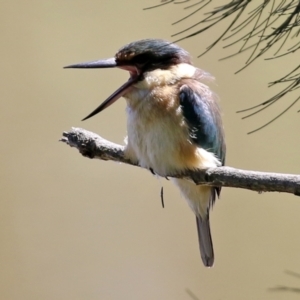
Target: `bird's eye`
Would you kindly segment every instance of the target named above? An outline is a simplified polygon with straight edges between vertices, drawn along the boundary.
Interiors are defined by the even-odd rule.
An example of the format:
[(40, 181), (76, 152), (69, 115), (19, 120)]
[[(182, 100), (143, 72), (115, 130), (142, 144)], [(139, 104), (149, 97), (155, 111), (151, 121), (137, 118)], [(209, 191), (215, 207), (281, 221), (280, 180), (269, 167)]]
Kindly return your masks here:
[(145, 65), (147, 64), (148, 58), (146, 55), (140, 55), (136, 56), (133, 60), (134, 64), (139, 68), (141, 68)]

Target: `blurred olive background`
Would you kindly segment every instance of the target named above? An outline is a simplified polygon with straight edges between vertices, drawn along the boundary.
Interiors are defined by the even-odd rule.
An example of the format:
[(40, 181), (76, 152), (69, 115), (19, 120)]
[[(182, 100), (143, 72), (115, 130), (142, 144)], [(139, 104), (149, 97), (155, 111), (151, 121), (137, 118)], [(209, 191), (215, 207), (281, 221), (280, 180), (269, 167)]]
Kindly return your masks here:
[[(113, 56), (120, 47), (131, 41), (144, 38), (160, 38), (171, 39), (172, 34), (193, 24), (201, 15), (195, 16), (175, 26), (170, 25), (188, 13), (179, 5), (167, 6), (143, 12), (143, 8), (159, 3), (155, 1), (77, 1), (12, 1), (1, 1), (1, 99), (0, 120), (1, 128), (0, 271), (0, 298), (5, 300), (112, 299), (192, 299), (191, 292), (200, 299), (295, 299), (298, 293), (271, 290), (277, 286), (300, 287), (300, 280), (285, 273), (286, 270), (300, 272), (299, 201), (295, 196), (275, 193), (259, 194), (244, 190), (224, 188), (221, 197), (211, 213), (211, 222), (216, 258), (213, 269), (204, 268), (199, 255), (194, 216), (175, 187), (164, 179), (157, 179), (145, 170), (121, 164), (85, 159), (76, 150), (58, 142), (62, 132), (74, 126), (91, 130), (114, 142), (121, 143), (126, 135), (125, 101), (121, 100), (97, 116), (85, 122), (80, 121), (128, 78), (126, 72), (117, 69), (97, 70), (63, 70), (64, 65)], [(193, 55), (195, 64), (213, 74), (217, 80), (211, 87), (220, 95), (228, 146), (227, 165), (245, 169), (292, 173), (299, 173), (299, 137), (296, 129), (299, 124), (299, 115), (292, 109), (272, 125), (252, 135), (246, 133), (258, 127), (282, 111), (293, 98), (287, 98), (263, 113), (243, 121), (236, 111), (260, 103), (280, 89), (267, 89), (267, 82), (284, 76), (294, 63), (289, 59), (266, 64), (261, 59), (238, 75), (233, 74), (244, 64), (249, 53), (221, 62), (217, 60), (235, 51), (218, 46), (201, 58), (196, 57), (220, 34), (221, 24), (206, 33), (179, 43)], [(161, 208), (160, 189), (164, 185), (165, 209)]]

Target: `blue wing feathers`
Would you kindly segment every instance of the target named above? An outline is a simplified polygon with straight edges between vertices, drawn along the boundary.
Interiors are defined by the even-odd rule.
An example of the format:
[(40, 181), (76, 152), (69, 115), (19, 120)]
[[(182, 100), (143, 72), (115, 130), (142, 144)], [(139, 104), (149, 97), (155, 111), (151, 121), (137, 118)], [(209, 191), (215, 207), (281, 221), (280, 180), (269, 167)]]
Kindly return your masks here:
[[(225, 160), (226, 149), (222, 124), (219, 109), (214, 100), (209, 100), (202, 96), (186, 85), (183, 85), (180, 90), (179, 99), (182, 112), (189, 129), (190, 137), (191, 141), (208, 151), (214, 153), (219, 159), (224, 166)], [(212, 206), (215, 202), (216, 196), (220, 197), (221, 187), (212, 187), (211, 202), (210, 202)]]
[(220, 160), (223, 165), (224, 156), (225, 156), (223, 144), (223, 130), (218, 122), (215, 114), (218, 114), (211, 105), (211, 104), (205, 97), (200, 95), (185, 84), (180, 90), (179, 97), (183, 115), (187, 124), (189, 128), (190, 135), (191, 141), (195, 143), (206, 150), (215, 154)]

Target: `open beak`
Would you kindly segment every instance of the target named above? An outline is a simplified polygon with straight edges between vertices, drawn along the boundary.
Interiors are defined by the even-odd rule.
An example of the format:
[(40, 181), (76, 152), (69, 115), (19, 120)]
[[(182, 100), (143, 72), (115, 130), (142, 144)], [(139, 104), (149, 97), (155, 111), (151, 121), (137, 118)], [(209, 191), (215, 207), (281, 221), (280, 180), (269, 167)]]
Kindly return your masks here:
[[(89, 118), (90, 118), (103, 110), (112, 104), (126, 93), (131, 89), (133, 84), (137, 82), (140, 76), (136, 76), (132, 75), (131, 76), (128, 81), (124, 84), (118, 89), (110, 96), (99, 106), (92, 112), (86, 117), (81, 121), (83, 121)], [(115, 58), (110, 58), (108, 59), (100, 60), (70, 65), (63, 68), (109, 68), (118, 67), (117, 62), (116, 64)], [(126, 69), (126, 66), (121, 68)]]

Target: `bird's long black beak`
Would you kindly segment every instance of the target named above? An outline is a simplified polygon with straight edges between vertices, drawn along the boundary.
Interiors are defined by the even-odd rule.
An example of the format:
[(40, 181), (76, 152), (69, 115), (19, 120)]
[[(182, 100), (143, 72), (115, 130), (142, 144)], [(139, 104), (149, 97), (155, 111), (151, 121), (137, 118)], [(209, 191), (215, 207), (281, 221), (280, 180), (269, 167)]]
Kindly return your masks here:
[[(112, 104), (127, 92), (131, 89), (132, 85), (138, 81), (138, 77), (130, 77), (129, 80), (118, 89), (110, 96), (98, 107), (95, 110), (82, 120), (83, 121), (89, 118), (90, 118), (103, 110)], [(115, 58), (110, 58), (108, 59), (100, 60), (70, 65), (63, 68), (110, 68), (117, 67), (117, 62), (116, 64)]]
[(66, 66), (63, 68), (110, 68), (117, 67), (117, 62), (116, 64), (115, 58), (108, 58), (110, 59), (99, 60), (87, 62)]

